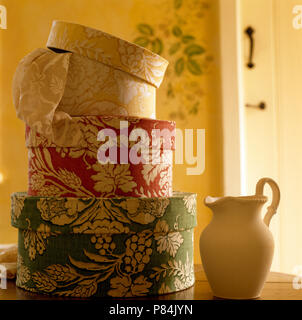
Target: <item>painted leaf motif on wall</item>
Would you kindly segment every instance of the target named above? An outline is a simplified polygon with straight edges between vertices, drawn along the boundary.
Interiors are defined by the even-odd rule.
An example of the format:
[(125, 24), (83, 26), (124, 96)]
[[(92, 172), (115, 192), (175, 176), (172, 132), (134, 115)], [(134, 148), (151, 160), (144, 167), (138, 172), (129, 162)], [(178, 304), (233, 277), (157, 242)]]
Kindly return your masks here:
[(172, 30), (172, 32), (176, 37), (180, 37), (182, 35), (182, 31), (180, 27), (178, 26), (174, 26)]
[(183, 57), (182, 57), (178, 59), (175, 64), (175, 71), (178, 76), (180, 76), (182, 73), (184, 69), (185, 63), (185, 61)]
[(188, 46), (184, 51), (185, 54), (189, 56), (198, 55), (202, 54), (206, 51), (205, 50), (202, 46), (196, 44), (192, 44)]
[(191, 35), (183, 35), (182, 40), (182, 42), (186, 44), (187, 43), (191, 41), (195, 40), (195, 37)]
[(145, 35), (153, 35), (153, 29), (150, 25), (146, 24), (139, 24), (137, 27), (140, 32), (141, 33)]
[(153, 40), (151, 44), (152, 44), (152, 51), (156, 53), (157, 54), (161, 54), (163, 50), (163, 45), (162, 41), (158, 38), (154, 39), (156, 40)]
[(137, 37), (134, 41), (134, 43), (140, 46), (145, 47), (149, 44), (149, 39), (145, 37)]
[(187, 63), (188, 70), (194, 75), (201, 75), (202, 73), (201, 67), (200, 66), (197, 61), (190, 59), (189, 59)]

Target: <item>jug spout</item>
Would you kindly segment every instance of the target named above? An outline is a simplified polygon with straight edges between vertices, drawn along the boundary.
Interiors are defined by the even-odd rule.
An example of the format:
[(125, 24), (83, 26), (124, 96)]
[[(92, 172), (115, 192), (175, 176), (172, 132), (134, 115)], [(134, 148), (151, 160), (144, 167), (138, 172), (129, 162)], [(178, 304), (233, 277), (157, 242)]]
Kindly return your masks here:
[(204, 204), (208, 207), (210, 208), (219, 200), (223, 198), (219, 197), (214, 197), (208, 196), (204, 199)]

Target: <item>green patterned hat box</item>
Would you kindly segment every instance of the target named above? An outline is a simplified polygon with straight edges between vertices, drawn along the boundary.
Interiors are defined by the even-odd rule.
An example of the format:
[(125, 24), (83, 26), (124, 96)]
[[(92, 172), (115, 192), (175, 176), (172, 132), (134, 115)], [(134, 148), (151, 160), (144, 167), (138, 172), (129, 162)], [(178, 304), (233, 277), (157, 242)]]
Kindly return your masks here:
[(193, 248), (193, 231), (196, 224), (196, 195), (189, 193), (175, 193), (169, 198), (75, 198), (37, 197), (29, 196), (25, 193), (15, 193), (11, 195), (12, 201), (11, 224), (18, 229), (18, 244), (19, 250), (17, 276), (17, 286), (30, 291), (60, 296), (83, 297), (132, 297), (161, 294), (179, 291), (194, 285)]

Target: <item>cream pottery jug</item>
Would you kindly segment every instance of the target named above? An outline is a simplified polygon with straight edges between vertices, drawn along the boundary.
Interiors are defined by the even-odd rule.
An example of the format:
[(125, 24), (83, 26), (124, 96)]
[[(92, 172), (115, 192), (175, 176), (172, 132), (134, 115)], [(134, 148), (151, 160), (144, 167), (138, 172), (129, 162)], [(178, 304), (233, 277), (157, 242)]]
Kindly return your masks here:
[[(205, 197), (205, 205), (209, 207), (213, 212), (213, 218), (209, 225), (203, 231), (200, 238), (200, 251), (203, 267), (215, 297), (233, 299), (251, 299), (259, 297), (265, 281), (270, 269), (272, 261), (274, 249), (274, 243), (272, 235), (268, 227), (273, 216), (279, 204), (280, 198), (280, 193), (278, 185), (271, 178), (264, 178), (258, 181), (256, 188), (256, 194), (252, 196), (228, 197), (215, 198), (209, 197)], [(272, 204), (268, 207), (267, 212), (263, 220), (261, 216), (261, 208), (267, 200), (267, 197), (263, 195), (263, 191), (265, 183), (269, 184), (273, 192), (273, 197)]]

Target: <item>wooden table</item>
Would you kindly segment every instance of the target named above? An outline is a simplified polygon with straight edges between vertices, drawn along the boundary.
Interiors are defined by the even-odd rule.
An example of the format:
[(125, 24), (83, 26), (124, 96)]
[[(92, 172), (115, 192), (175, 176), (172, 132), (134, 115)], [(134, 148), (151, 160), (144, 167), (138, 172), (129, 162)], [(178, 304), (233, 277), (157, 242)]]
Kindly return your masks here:
[[(302, 300), (302, 289), (298, 290), (293, 288), (292, 282), (295, 275), (284, 274), (282, 273), (271, 272), (265, 285), (260, 299), (269, 300)], [(204, 273), (201, 265), (195, 265), (195, 271), (196, 281), (194, 286), (188, 289), (175, 293), (157, 296), (140, 298), (136, 298), (136, 300), (213, 300), (214, 298)], [(8, 279), (7, 284), (7, 289), (0, 289), (0, 300), (69, 300), (73, 298), (52, 297), (45, 295), (34, 294), (23, 290), (16, 287), (14, 281)]]

